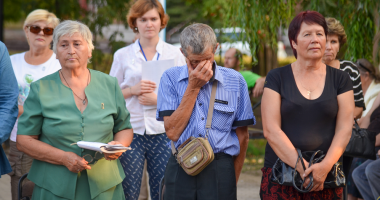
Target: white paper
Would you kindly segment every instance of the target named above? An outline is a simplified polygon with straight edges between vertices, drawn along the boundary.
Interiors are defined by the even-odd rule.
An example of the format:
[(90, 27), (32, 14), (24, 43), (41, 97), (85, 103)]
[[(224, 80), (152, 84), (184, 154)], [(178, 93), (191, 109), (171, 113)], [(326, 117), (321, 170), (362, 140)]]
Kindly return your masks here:
[[(169, 60), (150, 61), (144, 62), (142, 64), (142, 80), (148, 80), (154, 82), (157, 86), (154, 92), (157, 94), (159, 85), (160, 85), (160, 81), (161, 77), (166, 70), (172, 67), (174, 67), (174, 58)], [(143, 106), (144, 110), (151, 109), (156, 109), (156, 108), (155, 104), (151, 106)]]
[(97, 151), (102, 153), (104, 152), (109, 153), (124, 152), (127, 150), (120, 150), (109, 152), (111, 151), (106, 151), (103, 149), (100, 148), (103, 146), (109, 145), (105, 143), (95, 142), (80, 141), (76, 143), (80, 148), (86, 149), (94, 151)]

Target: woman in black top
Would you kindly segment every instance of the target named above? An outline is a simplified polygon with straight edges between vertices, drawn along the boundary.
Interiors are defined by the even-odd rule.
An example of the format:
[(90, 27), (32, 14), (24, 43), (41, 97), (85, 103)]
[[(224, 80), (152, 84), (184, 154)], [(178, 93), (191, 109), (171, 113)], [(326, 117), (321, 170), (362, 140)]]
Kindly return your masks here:
[[(288, 35), (297, 61), (289, 65), (270, 71), (267, 77), (262, 102), (262, 115), (264, 135), (268, 141), (266, 148), (265, 159), (260, 195), (262, 199), (342, 199), (342, 188), (330, 189), (323, 189), (323, 183), (328, 173), (341, 156), (350, 139), (354, 109), (354, 99), (352, 83), (347, 73), (323, 64), (321, 60), (325, 50), (327, 30), (326, 21), (322, 15), (314, 11), (306, 11), (297, 15), (291, 22)], [(279, 158), (290, 166), (295, 166), (298, 154), (294, 148), (298, 148), (302, 151), (311, 151), (322, 150), (326, 155), (322, 162), (311, 166), (304, 171), (300, 163), (296, 170), (305, 177), (312, 172), (314, 185), (310, 193), (300, 193), (291, 186), (284, 186), (271, 182), (269, 178), (275, 161)], [(307, 177), (305, 184), (310, 183)], [(304, 160), (306, 167), (309, 163)]]

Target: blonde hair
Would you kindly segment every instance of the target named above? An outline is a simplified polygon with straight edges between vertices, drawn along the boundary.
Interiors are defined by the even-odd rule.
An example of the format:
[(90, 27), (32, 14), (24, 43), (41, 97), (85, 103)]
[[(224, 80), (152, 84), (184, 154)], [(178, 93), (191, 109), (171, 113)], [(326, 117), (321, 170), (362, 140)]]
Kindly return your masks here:
[(24, 24), (24, 28), (38, 21), (44, 21), (48, 24), (50, 24), (54, 27), (51, 28), (55, 28), (60, 22), (60, 21), (56, 16), (56, 15), (43, 9), (37, 9), (28, 14), (27, 18), (25, 20)]
[[(53, 34), (53, 50), (56, 55), (57, 53), (57, 45), (59, 40), (61, 36), (67, 35), (71, 37), (74, 33), (79, 33), (87, 43), (89, 52), (91, 52), (94, 48), (93, 42), (92, 41), (93, 37), (91, 32), (89, 28), (84, 24), (80, 22), (71, 20), (65, 20), (56, 27)], [(88, 59), (88, 63), (90, 63), (90, 59)]]
[(328, 34), (331, 35), (337, 35), (338, 37), (340, 47), (342, 47), (347, 41), (347, 36), (344, 29), (343, 25), (336, 19), (334, 18), (329, 17), (325, 19), (327, 23), (328, 29)]

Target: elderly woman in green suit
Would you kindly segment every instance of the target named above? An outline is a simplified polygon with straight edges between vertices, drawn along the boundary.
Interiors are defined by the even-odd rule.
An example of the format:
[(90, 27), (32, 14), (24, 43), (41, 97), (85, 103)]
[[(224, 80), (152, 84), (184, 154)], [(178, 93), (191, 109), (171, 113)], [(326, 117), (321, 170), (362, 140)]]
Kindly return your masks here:
[(110, 76), (97, 71), (88, 69), (87, 65), (94, 49), (92, 42), (92, 34), (87, 26), (79, 22), (67, 20), (56, 27), (53, 37), (53, 50), (62, 67), (60, 71), (47, 76), (31, 84), (31, 91), (24, 105), (24, 114), (19, 118), (17, 141), (17, 148), (34, 158), (32, 166), (29, 173), (28, 178), (35, 183), (32, 199), (41, 199), (58, 200), (68, 199), (85, 200), (89, 199), (104, 200), (125, 199), (121, 183), (125, 176), (121, 165), (118, 159), (121, 153), (99, 155), (93, 151), (83, 149), (71, 144), (81, 141), (88, 141), (129, 146), (133, 138), (133, 132), (129, 121), (130, 115), (126, 108), (124, 99), (116, 78)]

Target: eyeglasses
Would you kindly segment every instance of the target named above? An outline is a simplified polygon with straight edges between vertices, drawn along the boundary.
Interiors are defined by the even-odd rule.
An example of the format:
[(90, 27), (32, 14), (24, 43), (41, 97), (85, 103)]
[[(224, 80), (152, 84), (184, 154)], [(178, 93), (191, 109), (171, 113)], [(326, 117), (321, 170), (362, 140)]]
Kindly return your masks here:
[(39, 34), (41, 30), (42, 30), (45, 35), (52, 35), (54, 30), (55, 29), (46, 27), (44, 29), (40, 29), (42, 28), (38, 26), (30, 26), (28, 27), (30, 31), (31, 32), (35, 34)]
[(96, 164), (98, 160), (102, 159), (103, 157), (104, 159), (104, 155), (102, 153), (98, 152), (97, 151), (93, 157), (91, 154), (87, 154), (82, 157), (83, 158), (90, 164)]

